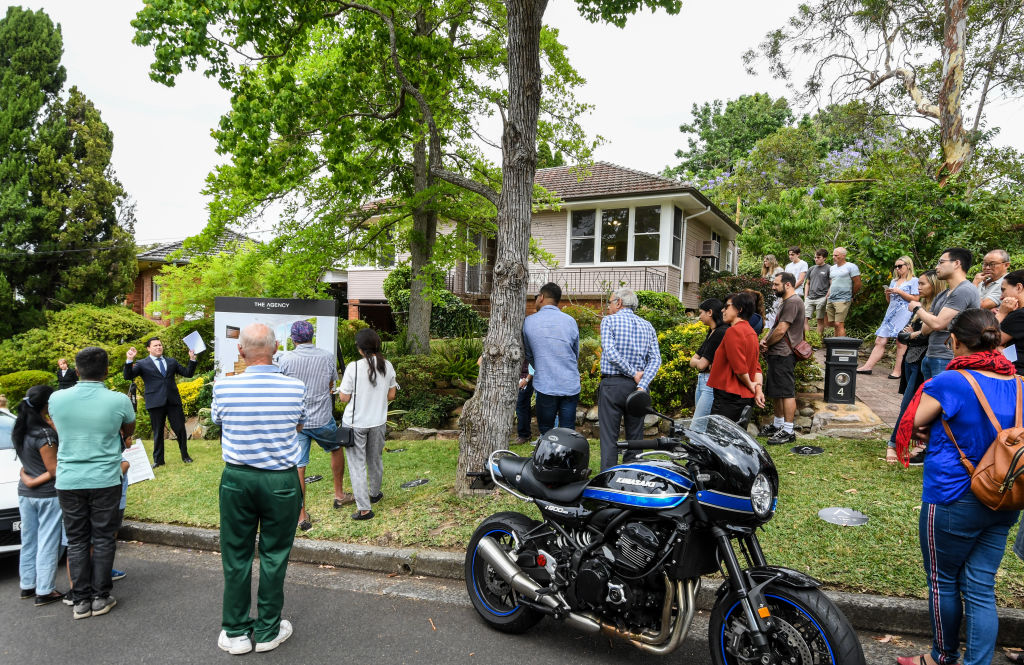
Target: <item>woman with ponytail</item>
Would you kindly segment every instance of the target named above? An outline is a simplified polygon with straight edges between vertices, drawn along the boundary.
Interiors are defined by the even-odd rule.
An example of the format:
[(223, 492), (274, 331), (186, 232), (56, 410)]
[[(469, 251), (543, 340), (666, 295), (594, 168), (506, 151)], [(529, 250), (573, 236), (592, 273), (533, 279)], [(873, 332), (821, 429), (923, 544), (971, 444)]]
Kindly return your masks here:
[(54, 389), (44, 384), (31, 387), (17, 407), (17, 418), (12, 431), (12, 438), (17, 456), (22, 464), (18, 489), (18, 497), (21, 522), (20, 585), (22, 599), (35, 598), (35, 606), (42, 606), (61, 600), (64, 594), (54, 589), (61, 533), (62, 514), (55, 487), (57, 459), (57, 434), (48, 417), (48, 401)]
[(987, 665), (993, 658), (998, 622), (993, 581), (1005, 551), (1009, 529), (1016, 521), (1020, 511), (995, 511), (982, 504), (970, 490), (971, 477), (960, 460), (961, 453), (976, 466), (998, 434), (972, 386), (977, 385), (1003, 429), (1014, 425), (1018, 392), (1023, 389), (1011, 362), (996, 349), (1002, 338), (994, 313), (977, 308), (962, 311), (950, 324), (950, 341), (954, 355), (945, 372), (928, 380), (919, 391), (919, 402), (907, 410), (918, 433), (927, 432), (928, 444), (925, 454), (919, 537), (928, 587), (933, 644), (930, 654), (898, 658), (899, 665), (945, 665), (959, 662), (961, 619), (966, 614), (966, 641), (963, 665)]
[(358, 509), (351, 517), (355, 520), (366, 520), (375, 517), (370, 505), (383, 499), (381, 488), (383, 472), (382, 456), (385, 439), (388, 403), (395, 398), (398, 389), (393, 366), (384, 357), (381, 351), (381, 340), (376, 332), (367, 328), (356, 332), (355, 343), (361, 355), (361, 359), (346, 366), (340, 387), (339, 400), (348, 403), (342, 418), (342, 424), (354, 430), (354, 445), (345, 449), (351, 485)]

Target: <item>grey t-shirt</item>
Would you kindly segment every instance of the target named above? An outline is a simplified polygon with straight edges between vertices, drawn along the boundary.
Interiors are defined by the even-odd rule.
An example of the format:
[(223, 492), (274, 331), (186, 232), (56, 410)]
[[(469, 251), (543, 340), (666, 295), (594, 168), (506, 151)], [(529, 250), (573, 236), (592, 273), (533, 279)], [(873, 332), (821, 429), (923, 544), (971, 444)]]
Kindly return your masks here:
[(826, 264), (819, 266), (815, 264), (808, 269), (807, 278), (808, 290), (807, 297), (810, 301), (823, 298), (827, 295), (830, 284), (830, 266)]
[(990, 299), (997, 308), (1001, 303), (1002, 299), (1001, 288), (1005, 276), (986, 284), (983, 284), (977, 287), (979, 291), (980, 300)]
[(792, 355), (791, 344), (795, 346), (804, 340), (804, 328), (805, 310), (803, 301), (799, 294), (795, 294), (782, 301), (776, 320), (775, 325), (782, 322), (788, 323), (789, 327), (785, 335), (789, 337), (788, 344), (785, 337), (766, 349), (765, 355), (783, 356)]
[[(50, 446), (56, 449), (58, 440), (56, 432), (48, 428), (39, 428), (26, 433), (23, 448), (23, 453), (19, 459), (27, 474), (32, 477), (40, 476), (47, 471), (39, 451), (43, 447)], [(57, 496), (55, 486), (55, 478), (33, 488), (29, 488), (19, 478), (18, 487), (18, 495), (23, 497), (40, 498), (53, 498)]]
[[(972, 308), (978, 308), (980, 304), (980, 297), (977, 289), (969, 280), (965, 280), (953, 289), (946, 289), (937, 296), (933, 302), (931, 309), (931, 314), (938, 315), (943, 308), (950, 308), (960, 312)], [(932, 332), (929, 336), (929, 342), (926, 357), (933, 358), (952, 359), (954, 355), (952, 350), (945, 346), (949, 334), (947, 326), (946, 330)]]

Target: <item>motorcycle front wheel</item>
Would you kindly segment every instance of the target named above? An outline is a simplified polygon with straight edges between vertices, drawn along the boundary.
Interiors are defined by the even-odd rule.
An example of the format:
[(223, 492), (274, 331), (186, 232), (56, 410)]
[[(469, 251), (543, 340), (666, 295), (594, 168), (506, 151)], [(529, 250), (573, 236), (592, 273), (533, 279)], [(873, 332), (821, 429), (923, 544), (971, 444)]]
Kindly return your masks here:
[[(865, 661), (860, 643), (855, 632), (839, 609), (818, 589), (800, 589), (770, 583), (763, 592), (775, 626), (768, 636), (771, 650), (780, 662), (798, 665), (864, 665)], [(749, 640), (747, 620), (739, 599), (728, 593), (712, 610), (709, 627), (709, 642), (713, 664), (732, 665), (742, 662), (740, 656), (751, 658), (758, 654)]]
[(468, 594), (474, 607), (484, 621), (497, 630), (512, 634), (524, 632), (540, 621), (542, 614), (519, 603), (518, 595), (511, 587), (478, 552), (478, 546), (481, 539), (487, 535), (494, 540), (507, 552), (513, 549), (537, 523), (526, 516), (516, 512), (505, 512), (490, 516), (475, 531), (468, 545), (465, 562), (465, 578)]

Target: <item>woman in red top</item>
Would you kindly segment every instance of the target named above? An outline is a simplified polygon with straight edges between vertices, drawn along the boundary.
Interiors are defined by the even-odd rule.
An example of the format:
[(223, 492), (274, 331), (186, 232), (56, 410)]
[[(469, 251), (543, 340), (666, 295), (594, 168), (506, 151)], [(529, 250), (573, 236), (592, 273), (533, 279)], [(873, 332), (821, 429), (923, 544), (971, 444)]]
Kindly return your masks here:
[(707, 385), (714, 390), (714, 399), (710, 415), (721, 415), (735, 422), (740, 420), (743, 410), (749, 405), (765, 406), (765, 399), (762, 388), (763, 378), (758, 359), (759, 355), (758, 338), (748, 321), (755, 312), (756, 304), (754, 297), (748, 293), (742, 292), (728, 296), (722, 315), (723, 321), (729, 325), (715, 358), (722, 361), (713, 364)]

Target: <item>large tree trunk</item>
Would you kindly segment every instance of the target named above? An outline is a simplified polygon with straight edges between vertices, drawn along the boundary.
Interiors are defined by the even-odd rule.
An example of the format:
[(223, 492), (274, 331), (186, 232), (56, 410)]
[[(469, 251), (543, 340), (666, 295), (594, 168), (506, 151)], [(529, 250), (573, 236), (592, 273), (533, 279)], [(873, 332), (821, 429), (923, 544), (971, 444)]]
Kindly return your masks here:
[(963, 126), (961, 103), (964, 84), (964, 65), (967, 24), (966, 10), (970, 0), (944, 0), (946, 9), (943, 46), (943, 75), (942, 86), (939, 92), (939, 106), (942, 148), (944, 157), (944, 163), (937, 174), (943, 185), (949, 177), (959, 172), (971, 152), (972, 148)]
[[(430, 299), (423, 297), (423, 290), (427, 283), (421, 275), (423, 268), (430, 262), (436, 237), (437, 216), (435, 212), (427, 210), (421, 205), (413, 211), (413, 230), (411, 246), (411, 267), (412, 279), (409, 306), (406, 340), (409, 352), (421, 354), (429, 353), (429, 331), (432, 305)], [(414, 144), (413, 157), (414, 189), (417, 194), (429, 188), (431, 178), (427, 161), (425, 142), (421, 140)]]
[(509, 96), (510, 104), (503, 132), (503, 185), (497, 208), (497, 259), (494, 267), (490, 325), (484, 344), (483, 360), (475, 394), (464, 406), (461, 418), (460, 452), (457, 467), (456, 488), (461, 494), (469, 491), (468, 471), (484, 470), (488, 454), (507, 445), (512, 431), (514, 407), (523, 351), (521, 334), (525, 313), (527, 264), (532, 213), (533, 186), (536, 168), (536, 139), (541, 89), (541, 71), (539, 53), (540, 32), (547, 0), (507, 0)]

